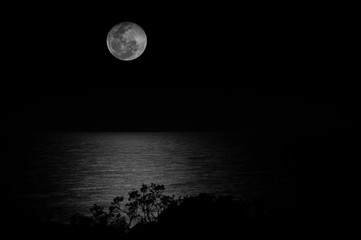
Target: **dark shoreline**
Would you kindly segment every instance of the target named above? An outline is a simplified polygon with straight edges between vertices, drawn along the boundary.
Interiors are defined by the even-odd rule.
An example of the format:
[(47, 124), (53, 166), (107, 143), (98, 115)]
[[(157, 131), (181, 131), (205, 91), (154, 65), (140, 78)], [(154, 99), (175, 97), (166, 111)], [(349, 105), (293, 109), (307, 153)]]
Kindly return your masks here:
[(271, 237), (277, 237), (281, 239), (301, 239), (302, 237), (324, 235), (327, 228), (330, 233), (339, 229), (329, 229), (329, 227), (340, 221), (336, 212), (325, 209), (326, 204), (320, 205), (319, 200), (311, 196), (304, 202), (296, 208), (288, 208), (283, 205), (274, 206), (266, 199), (261, 198), (256, 201), (235, 200), (230, 197), (216, 197), (206, 194), (200, 194), (174, 207), (171, 207), (163, 212), (157, 222), (139, 223), (126, 232), (120, 228), (107, 227), (98, 222), (97, 224), (82, 222), (67, 224), (49, 221), (42, 221), (26, 217), (17, 216), (3, 217), (1, 225), (6, 233), (15, 238), (32, 237), (39, 239), (100, 239), (115, 239), (184, 239), (204, 237), (210, 238), (217, 237), (229, 237), (236, 236), (248, 239)]
[[(347, 210), (342, 210), (351, 208), (351, 200), (350, 195), (354, 186), (352, 179), (354, 176), (352, 168), (355, 155), (356, 145), (356, 135), (353, 133), (329, 133), (317, 135), (297, 134), (293, 137), (302, 136), (306, 137), (299, 139), (295, 142), (290, 141), (289, 144), (290, 155), (286, 155), (281, 159), (277, 159), (277, 164), (288, 167), (294, 170), (289, 172), (291, 175), (298, 172), (308, 172), (310, 176), (310, 183), (303, 189), (292, 189), (296, 195), (300, 194), (303, 198), (302, 206), (294, 208), (296, 212), (294, 217), (297, 224), (312, 221), (315, 225), (332, 226), (336, 225), (337, 229), (341, 227), (343, 216)], [(70, 229), (66, 226), (62, 224), (51, 222), (38, 220), (29, 216), (20, 214), (26, 209), (26, 200), (20, 205), (18, 205), (16, 211), (8, 207), (9, 202), (2, 202), (3, 210), (1, 227), (7, 232), (18, 233), (22, 236), (26, 236), (30, 232), (34, 232), (30, 235), (36, 236), (40, 233), (45, 240), (49, 236), (56, 239), (54, 233), (58, 233), (64, 237), (79, 234), (78, 230)], [(278, 150), (272, 147), (275, 143), (269, 142), (264, 136), (260, 138), (255, 137), (254, 141), (261, 143), (253, 145), (266, 149), (269, 157), (269, 161), (275, 160), (274, 156), (278, 156)], [(12, 190), (7, 180), (8, 171), (1, 176), (1, 185), (4, 194), (11, 194)], [(20, 153), (7, 147), (6, 151), (10, 151), (7, 155), (14, 158), (14, 153), (18, 154)], [(268, 216), (272, 219), (278, 219), (277, 211), (274, 216)], [(287, 222), (282, 224), (291, 224), (286, 220), (282, 218), (278, 220)], [(294, 146), (298, 147), (296, 153), (292, 150)], [(90, 239), (93, 237), (85, 234)], [(282, 151), (288, 149), (282, 147)], [(270, 227), (264, 223), (266, 228)], [(50, 230), (43, 230), (48, 227)], [(285, 200), (285, 204), (290, 203)], [(78, 236), (79, 240), (83, 236)], [(291, 158), (296, 161), (290, 161)], [(261, 226), (259, 222), (256, 225)], [(296, 213), (300, 211), (304, 213)]]

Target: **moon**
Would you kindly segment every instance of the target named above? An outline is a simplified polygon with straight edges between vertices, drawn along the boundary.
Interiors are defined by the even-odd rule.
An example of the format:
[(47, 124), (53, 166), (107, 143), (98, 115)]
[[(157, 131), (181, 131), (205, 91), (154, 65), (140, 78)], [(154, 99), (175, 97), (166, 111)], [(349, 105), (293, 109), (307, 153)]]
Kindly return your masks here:
[(133, 60), (139, 57), (144, 51), (146, 47), (147, 43), (147, 37), (144, 30), (138, 25), (132, 22), (122, 22), (112, 27), (107, 36), (107, 46), (111, 54), (118, 59), (125, 61)]

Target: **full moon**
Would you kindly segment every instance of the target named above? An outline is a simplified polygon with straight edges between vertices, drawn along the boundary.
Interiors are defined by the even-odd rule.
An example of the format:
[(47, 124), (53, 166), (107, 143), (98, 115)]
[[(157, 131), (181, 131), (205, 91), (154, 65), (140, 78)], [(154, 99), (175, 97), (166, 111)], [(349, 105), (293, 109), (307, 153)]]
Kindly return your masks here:
[(143, 29), (138, 25), (134, 23), (130, 22), (123, 22), (114, 26), (109, 32), (107, 38), (107, 45), (109, 50), (113, 56), (121, 60), (126, 61), (133, 60), (139, 57), (144, 51), (146, 47), (147, 43), (147, 37)]

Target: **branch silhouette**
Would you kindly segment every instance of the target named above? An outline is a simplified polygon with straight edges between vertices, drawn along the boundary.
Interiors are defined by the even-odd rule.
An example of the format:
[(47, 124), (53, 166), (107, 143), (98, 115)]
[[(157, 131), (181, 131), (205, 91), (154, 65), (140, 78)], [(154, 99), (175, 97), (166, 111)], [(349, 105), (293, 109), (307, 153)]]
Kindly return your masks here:
[(175, 196), (168, 196), (164, 194), (165, 189), (164, 185), (152, 183), (150, 185), (142, 184), (140, 190), (133, 190), (128, 193), (128, 200), (125, 204), (123, 196), (114, 198), (106, 212), (104, 206), (100, 206), (95, 203), (90, 209), (91, 217), (79, 214), (75, 214), (71, 219), (71, 223), (75, 225), (106, 227), (112, 227), (121, 229), (125, 232), (127, 232), (135, 225), (139, 223), (145, 224), (150, 223), (155, 223), (163, 211), (169, 206), (173, 204), (177, 204), (180, 200), (175, 198)]

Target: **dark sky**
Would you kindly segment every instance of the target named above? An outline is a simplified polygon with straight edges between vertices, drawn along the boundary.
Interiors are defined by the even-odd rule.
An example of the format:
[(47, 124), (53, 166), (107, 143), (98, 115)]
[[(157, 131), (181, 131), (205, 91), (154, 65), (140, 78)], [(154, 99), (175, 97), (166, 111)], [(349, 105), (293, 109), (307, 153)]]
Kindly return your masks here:
[[(337, 46), (342, 31), (346, 31), (340, 23), (338, 15), (327, 11), (327, 6), (298, 6), (210, 4), (182, 3), (136, 5), (123, 3), (113, 4), (52, 4), (9, 6), (5, 8), (2, 51), (4, 65), (1, 104), (5, 121), (3, 128), (9, 130), (207, 130), (273, 131), (279, 129), (333, 130), (348, 129), (352, 127), (352, 113), (356, 106), (355, 102), (357, 90), (349, 82), (347, 67), (340, 59), (341, 50)], [(123, 62), (113, 57), (107, 49), (106, 38), (108, 31), (116, 24), (125, 21), (135, 22), (145, 30), (148, 38), (147, 48), (142, 56), (133, 61)]]

